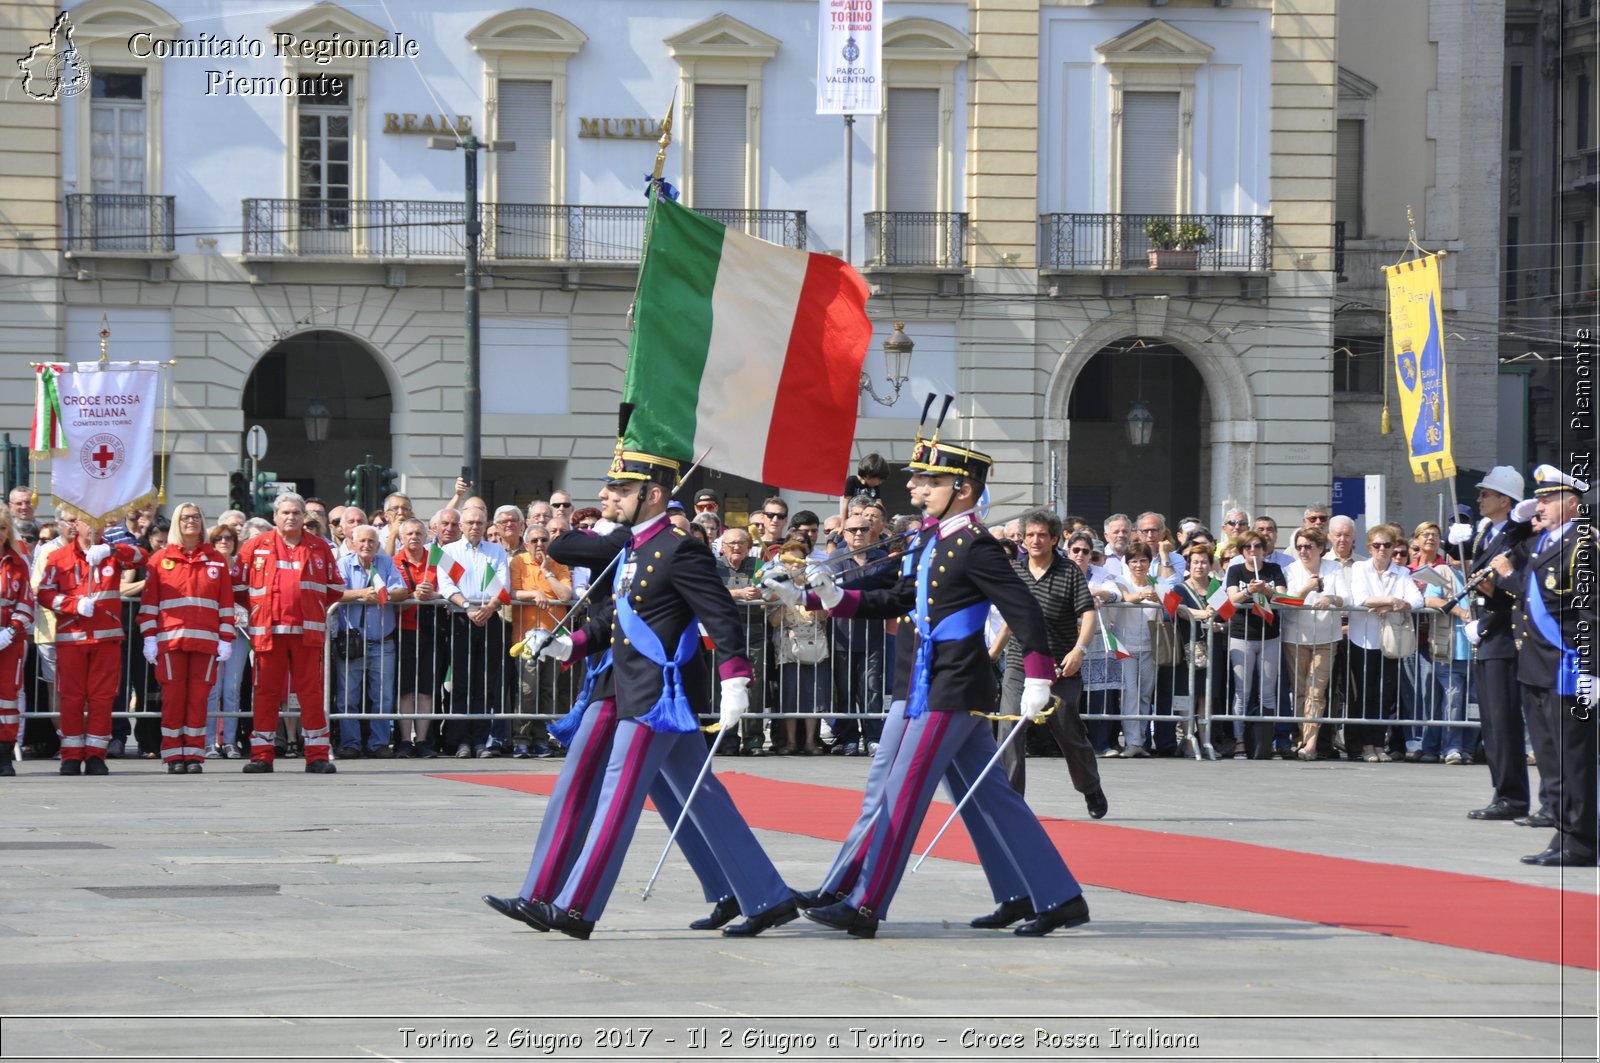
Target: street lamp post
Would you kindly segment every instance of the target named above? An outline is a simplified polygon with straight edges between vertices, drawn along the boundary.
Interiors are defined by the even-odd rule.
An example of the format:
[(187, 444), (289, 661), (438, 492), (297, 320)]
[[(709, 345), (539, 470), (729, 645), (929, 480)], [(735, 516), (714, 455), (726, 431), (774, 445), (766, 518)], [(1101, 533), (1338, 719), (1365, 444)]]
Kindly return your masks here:
[(464, 137), (431, 137), (428, 146), (436, 150), (463, 150), (465, 165), (465, 222), (464, 311), (463, 464), (469, 480), (475, 485), (481, 482), (482, 433), (481, 428), (480, 317), (479, 290), (479, 248), (482, 229), (477, 198), (478, 151), (515, 151), (516, 143), (508, 140), (481, 141), (475, 136), (469, 135)]
[(897, 402), (902, 389), (909, 377), (909, 364), (915, 344), (904, 332), (904, 323), (896, 321), (890, 337), (886, 338), (882, 345), (885, 357), (886, 378), (892, 390), (888, 397), (880, 396), (876, 391), (869, 373), (863, 370), (860, 380), (860, 390), (881, 405), (892, 406)]

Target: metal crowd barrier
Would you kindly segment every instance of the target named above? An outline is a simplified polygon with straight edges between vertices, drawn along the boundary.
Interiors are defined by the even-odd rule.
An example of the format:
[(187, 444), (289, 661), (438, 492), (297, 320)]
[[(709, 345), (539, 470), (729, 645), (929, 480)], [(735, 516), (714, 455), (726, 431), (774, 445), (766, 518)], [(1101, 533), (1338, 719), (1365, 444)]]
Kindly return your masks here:
[[(1375, 745), (1386, 745), (1397, 728), (1407, 750), (1472, 757), (1478, 723), (1470, 660), (1459, 657), (1459, 620), (1427, 609), (1401, 614), (1417, 648), (1401, 660), (1351, 646), (1343, 619), (1365, 611), (1349, 607), (1274, 606), (1288, 616), (1340, 617), (1339, 638), (1307, 647), (1288, 630), (1273, 642), (1228, 639), (1224, 625), (1169, 616), (1158, 606), (1101, 602), (1097, 612), (1129, 656), (1117, 659), (1098, 635), (1083, 665), (1081, 713), (1098, 751), (1136, 744), (1211, 760), (1226, 743), (1297, 747), (1315, 724), (1319, 734), (1346, 726), (1371, 727)], [(568, 712), (583, 681), (584, 667), (509, 657), (508, 649), (523, 636), (503, 607), (480, 628), (437, 600), (393, 606), (334, 605), (330, 611), (323, 692), (335, 749), (427, 740), (445, 757), (464, 745), (502, 749), (547, 741), (545, 727)], [(832, 620), (760, 603), (741, 603), (745, 619), (744, 655), (752, 661), (751, 711), (741, 726), (741, 745), (805, 747), (821, 741), (802, 721), (831, 720), (831, 741), (864, 749), (876, 736), (889, 701), (896, 635), (894, 623)], [(141, 751), (159, 752), (159, 687), (142, 657), (135, 598), (123, 600), (123, 667), (113, 734)], [(213, 690), (205, 745), (232, 745), (247, 757), (253, 665), (243, 636)], [(28, 654), (23, 744), (48, 745), (53, 734), (53, 648), (45, 643)], [(395, 633), (367, 642), (360, 657), (342, 653), (338, 630), (376, 609), (389, 610)], [(292, 748), (297, 739), (299, 708), (292, 694), (283, 714), (281, 741)], [(714, 695), (720, 654), (708, 651), (694, 661)]]

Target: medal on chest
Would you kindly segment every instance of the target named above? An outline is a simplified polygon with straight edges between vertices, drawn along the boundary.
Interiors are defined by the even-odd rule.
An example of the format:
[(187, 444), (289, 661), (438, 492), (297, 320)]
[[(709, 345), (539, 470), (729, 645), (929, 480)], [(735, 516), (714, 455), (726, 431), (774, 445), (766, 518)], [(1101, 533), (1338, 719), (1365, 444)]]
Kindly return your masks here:
[(620, 569), (618, 592), (620, 596), (626, 596), (631, 587), (637, 568), (637, 561), (629, 560)]

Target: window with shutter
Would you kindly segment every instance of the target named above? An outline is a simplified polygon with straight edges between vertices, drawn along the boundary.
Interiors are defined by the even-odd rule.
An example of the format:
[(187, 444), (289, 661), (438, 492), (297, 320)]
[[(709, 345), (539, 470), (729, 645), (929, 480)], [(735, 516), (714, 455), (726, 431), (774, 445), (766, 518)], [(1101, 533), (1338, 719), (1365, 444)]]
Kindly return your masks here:
[(746, 112), (747, 87), (742, 85), (702, 85), (695, 85), (693, 125), (693, 167), (692, 204), (697, 210), (742, 209), (746, 207), (745, 197), (748, 138)]
[(500, 203), (549, 205), (551, 197), (552, 87), (550, 81), (501, 81), (498, 86), (498, 115), (497, 138), (516, 142), (515, 151), (494, 154), (498, 171), (497, 199)]
[(887, 137), (888, 153), (887, 209), (892, 212), (927, 212), (937, 210), (938, 155), (940, 147), (938, 119), (939, 90), (922, 88), (892, 89), (888, 91)]
[(1344, 223), (1346, 239), (1355, 239), (1363, 236), (1362, 217), (1363, 181), (1363, 151), (1364, 121), (1357, 119), (1339, 119), (1337, 125), (1337, 141), (1335, 221)]
[(1125, 92), (1122, 99), (1121, 214), (1172, 214), (1178, 212), (1179, 108), (1179, 94), (1164, 92)]

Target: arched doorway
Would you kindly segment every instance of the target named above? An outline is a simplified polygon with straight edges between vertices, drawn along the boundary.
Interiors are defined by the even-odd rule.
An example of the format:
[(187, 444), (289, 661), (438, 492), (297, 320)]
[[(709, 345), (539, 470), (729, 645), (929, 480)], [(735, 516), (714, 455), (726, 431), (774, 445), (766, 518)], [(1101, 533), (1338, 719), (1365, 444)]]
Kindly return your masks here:
[[(393, 460), (391, 425), (393, 402), (391, 386), (382, 366), (369, 348), (351, 336), (333, 330), (314, 330), (282, 339), (259, 360), (245, 384), (242, 403), (245, 425), (263, 425), (270, 444), (261, 468), (275, 472), (280, 480), (295, 482), (303, 495), (323, 497), (330, 509), (343, 502), (344, 472), (368, 457), (387, 467)], [(327, 440), (314, 443), (305, 417), (309, 408), (319, 401), (329, 412)]]
[[(1064, 488), (1066, 511), (1085, 517), (1097, 527), (1108, 514), (1120, 512), (1133, 516), (1148, 509), (1164, 513), (1171, 522), (1190, 514), (1205, 517), (1209, 493), (1210, 471), (1206, 445), (1212, 415), (1202, 375), (1181, 350), (1161, 341), (1130, 336), (1107, 344), (1090, 357), (1076, 377), (1067, 401), (1067, 417), (1071, 427), (1071, 456)], [(1129, 412), (1140, 403), (1149, 413), (1149, 443), (1139, 447), (1130, 440)]]

